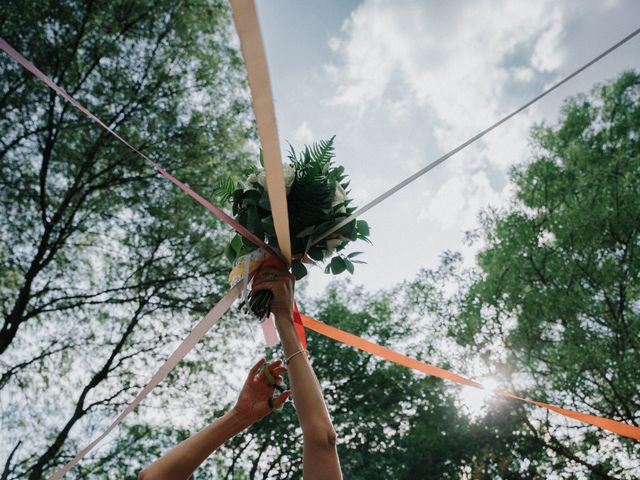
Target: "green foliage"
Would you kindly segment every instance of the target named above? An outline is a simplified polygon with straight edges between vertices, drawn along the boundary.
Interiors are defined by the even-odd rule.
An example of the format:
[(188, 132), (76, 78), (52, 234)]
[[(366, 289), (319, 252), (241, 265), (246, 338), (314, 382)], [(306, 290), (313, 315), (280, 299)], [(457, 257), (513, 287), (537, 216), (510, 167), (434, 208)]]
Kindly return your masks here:
[[(0, 55), (0, 210), (0, 305), (3, 323), (0, 329), (2, 464), (8, 478), (46, 478), (58, 464), (76, 453), (94, 432), (87, 426), (104, 424), (150, 374), (188, 325), (207, 310), (225, 288), (228, 268), (221, 254), (230, 231), (207, 211), (160, 176), (141, 159), (52, 92), (6, 54)], [(130, 142), (206, 197), (211, 196), (216, 178), (238, 173), (249, 164), (248, 142), (253, 136), (241, 61), (230, 40), (230, 16), (226, 2), (211, 0), (199, 2), (147, 1), (9, 0), (0, 3), (1, 36)], [(18, 446), (10, 462), (5, 462), (14, 446)]]
[[(322, 386), (338, 436), (338, 449), (344, 477), (354, 479), (390, 478), (404, 480), (419, 478), (458, 479), (467, 468), (473, 468), (489, 440), (499, 446), (500, 440), (485, 432), (491, 427), (475, 427), (460, 412), (451, 393), (442, 381), (425, 376), (310, 332), (308, 337), (310, 354), (315, 371)], [(289, 479), (302, 477), (302, 436), (295, 411), (289, 403), (280, 414), (272, 414), (231, 440), (216, 452), (208, 464), (196, 473), (196, 477)], [(420, 356), (423, 346), (415, 340), (417, 325), (409, 325), (397, 299), (400, 293), (396, 291), (368, 295), (360, 289), (349, 289), (344, 285), (337, 285), (311, 307), (316, 318), (361, 336), (374, 339), (381, 344), (400, 349), (399, 345), (415, 356)], [(158, 444), (167, 449), (180, 431), (157, 429), (148, 432), (137, 441), (150, 447), (135, 447), (136, 457), (147, 459), (153, 456), (157, 447), (149, 454), (146, 450)], [(116, 465), (129, 461), (120, 453)], [(212, 414), (212, 418), (219, 416), (226, 410), (222, 408)], [(125, 437), (133, 439), (133, 432), (122, 432)], [(126, 442), (123, 438), (119, 451), (126, 450)], [(278, 346), (274, 353), (281, 356)]]
[[(539, 126), (532, 131), (534, 158), (513, 172), (516, 201), (506, 212), (485, 211), (481, 233), (486, 246), (477, 255), (479, 271), (461, 275), (455, 258), (437, 274), (423, 276), (423, 286), (415, 285), (416, 300), (438, 310), (451, 322), (450, 331), (472, 356), (483, 358), (488, 368), (507, 385), (535, 399), (636, 425), (640, 425), (640, 384), (636, 370), (640, 362), (640, 116), (640, 74), (628, 72), (611, 82), (595, 88), (590, 95), (581, 95), (566, 101), (558, 126)], [(637, 478), (640, 457), (637, 443), (579, 423), (565, 424), (560, 417), (522, 411), (517, 421), (500, 434), (515, 436), (522, 447), (513, 460), (527, 458), (531, 469), (565, 475), (577, 469), (591, 478)], [(447, 300), (437, 286), (448, 282), (457, 285), (461, 290)], [(552, 460), (535, 448), (544, 447), (562, 460)]]
[[(0, 306), (2, 310), (2, 463), (7, 478), (44, 478), (78, 451), (131, 397), (193, 321), (225, 290), (228, 265), (219, 258), (231, 234), (205, 210), (153, 173), (135, 156), (57, 98), (8, 57), (0, 57), (0, 130), (4, 133), (0, 153), (0, 239)], [(590, 94), (567, 101), (560, 124), (533, 131), (535, 158), (513, 174), (518, 202), (509, 211), (484, 215), (484, 241), (477, 272), (464, 272), (458, 255), (447, 254), (439, 271), (424, 272), (404, 293), (416, 303), (410, 313), (399, 290), (370, 296), (339, 286), (309, 310), (319, 319), (419, 358), (434, 349), (434, 325), (413, 321), (427, 312), (438, 312), (473, 359), (482, 358), (494, 375), (529, 396), (638, 425), (640, 247), (640, 76), (629, 72)], [(131, 1), (6, 1), (0, 5), (2, 36), (125, 137), (206, 196), (216, 193), (214, 176), (237, 176), (248, 164), (245, 143), (251, 134), (240, 59), (229, 43), (229, 16), (226, 2)], [(564, 425), (512, 402), (497, 402), (475, 423), (462, 415), (446, 385), (311, 333), (309, 347), (339, 435), (339, 449), (346, 478), (636, 478), (639, 452), (635, 443), (577, 424)], [(216, 335), (206, 339), (141, 408), (140, 415), (71, 474), (78, 478), (133, 478), (141, 467), (222, 411), (229, 392), (219, 380), (236, 366), (228, 353), (242, 337), (236, 319), (230, 318)], [(290, 405), (281, 416), (270, 416), (223, 447), (195, 477), (294, 478), (301, 476), (301, 433)], [(237, 184), (222, 182), (219, 197), (242, 205), (242, 221), (268, 238), (275, 235), (265, 192), (237, 195)], [(305, 208), (297, 213), (298, 243), (312, 259), (324, 259), (323, 249), (304, 240), (321, 232), (308, 223), (319, 211)], [(330, 165), (334, 150), (331, 140), (291, 155)], [(358, 252), (346, 255), (339, 248), (327, 268), (350, 272)], [(350, 240), (369, 236), (368, 225), (355, 220), (338, 232)], [(253, 247), (233, 236), (226, 255), (233, 258)], [(185, 416), (198, 419), (196, 428), (176, 426)], [(332, 208), (344, 217), (354, 208), (347, 202)], [(334, 181), (348, 189), (344, 173), (336, 166)], [(314, 189), (320, 170), (309, 172), (310, 189)], [(169, 426), (158, 427), (158, 418), (169, 418)]]
[[(353, 220), (325, 239), (314, 243), (316, 238), (350, 215), (356, 210), (348, 196), (349, 183), (342, 166), (333, 166), (335, 137), (305, 147), (299, 155), (290, 145), (289, 157), (290, 163), (289, 168), (293, 176), (287, 196), (290, 234), (293, 256), (307, 256), (316, 261), (330, 260), (335, 251), (340, 252), (352, 241), (360, 239), (368, 242), (369, 227), (365, 220)], [(269, 199), (265, 186), (264, 170), (253, 167), (245, 172), (246, 179), (236, 185), (231, 179), (222, 180), (219, 184), (217, 190), (222, 199), (232, 202), (232, 212), (238, 221), (268, 244), (278, 246), (274, 228)], [(237, 234), (229, 244), (225, 252), (231, 262), (242, 256), (254, 251), (257, 247)], [(346, 270), (353, 274), (355, 264), (362, 261), (351, 261), (349, 257), (338, 253), (327, 267), (326, 273), (339, 274)], [(295, 273), (300, 279), (306, 275), (306, 269), (299, 261), (295, 266)]]
[(235, 184), (231, 179), (227, 177), (219, 182), (218, 187), (217, 185), (216, 190), (220, 195), (220, 200), (222, 203), (226, 203), (233, 198), (233, 193), (235, 189)]

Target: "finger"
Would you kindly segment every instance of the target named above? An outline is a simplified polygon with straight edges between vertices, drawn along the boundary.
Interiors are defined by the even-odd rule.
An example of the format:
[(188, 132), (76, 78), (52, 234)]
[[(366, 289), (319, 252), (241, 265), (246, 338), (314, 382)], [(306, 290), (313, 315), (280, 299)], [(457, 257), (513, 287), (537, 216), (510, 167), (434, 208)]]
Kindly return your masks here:
[[(275, 379), (273, 373), (272, 374), (272, 369), (267, 366), (267, 368), (263, 369), (258, 377), (259, 381), (264, 381), (269, 384), (272, 385), (275, 383)], [(277, 361), (273, 363), (276, 363), (280, 361)]]
[(261, 366), (266, 362), (266, 358), (260, 358), (249, 371), (248, 375), (247, 380), (253, 379), (256, 375)]
[(274, 384), (269, 386), (274, 388), (276, 389), (280, 392), (285, 392), (283, 391), (287, 389), (282, 386), (284, 385), (284, 381), (282, 377), (281, 376), (278, 376), (274, 377)]
[(287, 266), (285, 262), (280, 258), (279, 259), (276, 255), (271, 257), (267, 258), (261, 262), (260, 263), (260, 267), (264, 267), (287, 268)]
[(271, 370), (271, 373), (275, 376), (273, 377), (278, 376), (280, 375), (288, 370), (288, 368), (284, 366), (281, 366)]
[[(274, 376), (276, 375), (275, 370), (279, 368), (283, 368), (281, 366), (283, 362), (282, 360), (278, 359), (266, 365), (266, 367), (271, 375)], [(264, 369), (261, 371), (264, 372)]]
[(285, 270), (280, 270), (266, 267), (257, 271), (254, 276), (254, 281), (271, 280), (278, 280), (282, 281), (287, 280), (291, 280), (295, 278), (292, 274)]
[(288, 399), (291, 395), (291, 390), (286, 390), (280, 395), (276, 398), (273, 399), (272, 402), (274, 408), (278, 408), (282, 406)]
[(288, 276), (289, 274), (288, 270), (284, 268), (278, 268), (271, 266), (264, 266), (257, 271), (262, 274), (273, 274), (279, 276)]
[(283, 280), (288, 278), (279, 273), (274, 273), (270, 272), (260, 271), (254, 277), (254, 281), (273, 280)]
[(283, 363), (282, 359), (276, 359), (268, 364), (269, 371), (270, 370), (273, 374), (273, 371), (277, 368)]

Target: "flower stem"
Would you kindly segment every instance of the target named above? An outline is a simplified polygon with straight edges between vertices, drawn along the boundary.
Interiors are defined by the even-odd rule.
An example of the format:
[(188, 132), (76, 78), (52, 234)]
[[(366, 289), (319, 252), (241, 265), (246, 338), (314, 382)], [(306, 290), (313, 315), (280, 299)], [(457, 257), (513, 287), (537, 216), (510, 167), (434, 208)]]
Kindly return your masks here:
[(269, 290), (261, 290), (252, 295), (248, 301), (249, 307), (253, 314), (260, 320), (264, 319), (271, 311), (270, 307), (271, 301), (273, 297), (273, 293)]

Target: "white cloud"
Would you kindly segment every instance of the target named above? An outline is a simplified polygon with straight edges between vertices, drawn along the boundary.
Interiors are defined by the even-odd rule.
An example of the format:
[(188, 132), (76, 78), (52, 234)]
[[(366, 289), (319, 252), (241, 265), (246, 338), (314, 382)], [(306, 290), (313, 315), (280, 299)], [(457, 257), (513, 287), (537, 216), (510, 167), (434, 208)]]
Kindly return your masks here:
[(444, 182), (433, 196), (426, 195), (429, 204), (419, 213), (418, 221), (437, 222), (442, 228), (449, 229), (454, 227), (465, 230), (473, 227), (476, 221), (477, 212), (488, 205), (497, 205), (501, 203), (500, 194), (493, 189), (486, 172), (478, 172), (467, 177), (455, 176)]
[[(366, 1), (354, 11), (343, 27), (344, 38), (331, 40), (334, 47), (341, 45), (340, 60), (333, 68), (334, 79), (337, 83), (337, 94), (333, 101), (337, 104), (356, 108), (360, 114), (381, 105), (390, 88), (402, 88), (401, 97), (416, 106), (436, 113), (441, 129), (451, 133), (440, 133), (440, 138), (448, 148), (453, 133), (462, 130), (468, 135), (478, 130), (500, 114), (504, 93), (514, 76), (510, 70), (516, 67), (520, 69), (517, 79), (530, 79), (536, 72), (546, 72), (555, 69), (562, 62), (562, 51), (559, 46), (563, 24), (563, 11), (556, 1), (547, 0), (538, 2), (487, 1), (461, 4), (442, 12), (442, 4), (406, 1), (390, 2)], [(510, 58), (512, 54), (523, 58)]]
[(536, 42), (532, 58), (532, 64), (538, 71), (552, 71), (558, 68), (562, 64), (563, 58), (563, 53), (558, 47), (562, 38), (563, 27), (562, 16), (558, 10), (554, 10), (550, 12), (550, 18), (545, 30), (541, 32), (539, 38)]
[[(487, 1), (459, 4), (437, 4), (406, 0), (387, 2), (373, 0), (362, 3), (343, 25), (341, 35), (331, 40), (331, 47), (337, 59), (325, 69), (337, 88), (331, 102), (335, 109), (344, 109), (357, 126), (378, 118), (387, 128), (399, 122), (402, 133), (402, 122), (422, 123), (423, 136), (432, 135), (441, 154), (453, 148), (529, 99), (563, 62), (562, 36), (570, 3), (545, 0), (537, 2)], [(510, 166), (524, 161), (528, 155), (527, 135), (536, 110), (522, 113), (446, 163), (447, 176), (426, 203), (418, 218), (422, 221), (435, 222), (447, 229), (473, 228), (479, 210), (489, 205), (500, 206), (508, 201), (507, 172)], [(404, 162), (402, 172), (409, 166), (418, 168), (438, 156), (437, 152), (429, 151), (406, 156), (425, 163)], [(407, 145), (420, 146), (413, 130), (405, 139)], [(393, 186), (388, 177), (386, 188)]]
[[(636, 1), (583, 2), (575, 0), (439, 2), (408, 0), (362, 1), (346, 18), (340, 17), (347, 7), (341, 1), (308, 4), (297, 2), (263, 10), (263, 25), (270, 63), (281, 131), (294, 142), (311, 141), (336, 135), (336, 159), (350, 175), (356, 205), (362, 205), (525, 102), (613, 42), (632, 28), (639, 9)], [(365, 283), (370, 288), (382, 287), (412, 276), (419, 267), (436, 265), (443, 249), (461, 250), (471, 265), (478, 244), (469, 247), (462, 244), (462, 230), (475, 227), (477, 211), (489, 205), (502, 207), (514, 190), (506, 175), (511, 164), (524, 162), (530, 154), (527, 129), (538, 120), (555, 123), (562, 98), (586, 89), (626, 68), (639, 68), (631, 43), (538, 104), (509, 121), (363, 216), (371, 224), (374, 247), (363, 246), (368, 264), (357, 269), (352, 281)], [(312, 10), (334, 13), (333, 20), (307, 28), (310, 34), (300, 36), (297, 30), (283, 29), (283, 18), (317, 19)], [(310, 275), (311, 283), (329, 281), (330, 276)]]
[(306, 121), (303, 121), (299, 126), (294, 133), (294, 140), (299, 144), (311, 144), (314, 140), (314, 135), (311, 129)]

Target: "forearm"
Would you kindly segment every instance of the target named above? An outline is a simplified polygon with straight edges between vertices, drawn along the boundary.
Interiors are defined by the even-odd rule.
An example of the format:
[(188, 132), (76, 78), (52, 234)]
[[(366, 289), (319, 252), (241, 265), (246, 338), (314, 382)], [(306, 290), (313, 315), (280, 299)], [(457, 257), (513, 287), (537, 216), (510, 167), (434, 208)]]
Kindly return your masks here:
[(226, 441), (247, 428), (252, 423), (232, 409), (224, 415), (193, 436), (182, 442), (146, 468), (139, 474), (139, 479), (146, 480), (162, 480), (167, 479), (176, 480), (187, 479), (210, 454)]
[[(307, 437), (310, 435), (322, 438), (332, 434), (333, 428), (322, 393), (320, 385), (305, 353), (295, 355), (288, 366), (288, 373), (290, 386), (301, 428)], [(285, 359), (302, 349), (292, 321), (287, 315), (276, 315), (276, 323), (283, 347)]]

